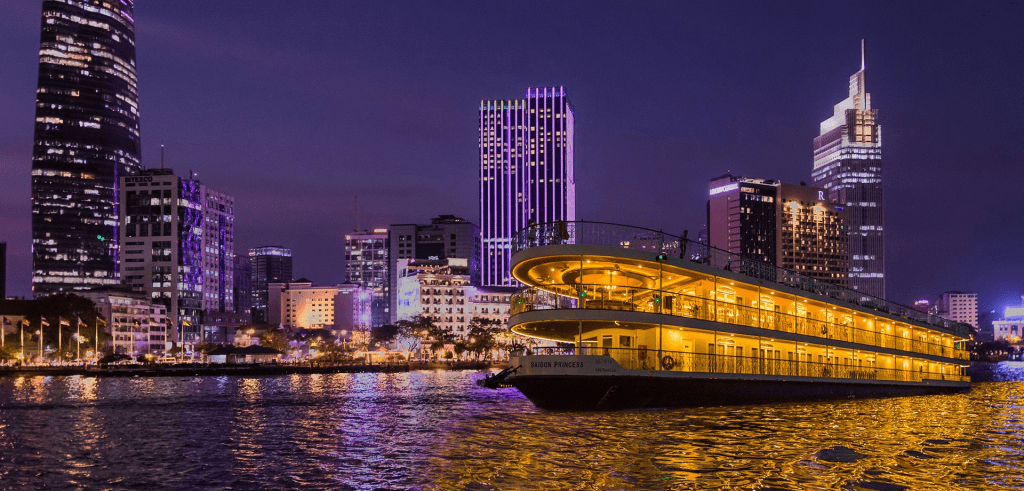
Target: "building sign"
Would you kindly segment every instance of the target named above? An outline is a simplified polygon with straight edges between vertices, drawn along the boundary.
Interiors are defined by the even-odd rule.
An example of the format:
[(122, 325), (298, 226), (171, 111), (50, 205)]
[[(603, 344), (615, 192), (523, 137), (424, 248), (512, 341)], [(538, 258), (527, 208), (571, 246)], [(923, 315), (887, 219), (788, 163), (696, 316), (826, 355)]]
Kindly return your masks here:
[(738, 183), (734, 183), (726, 185), (717, 187), (710, 190), (710, 197), (721, 193), (730, 191), (738, 189), (739, 186)]

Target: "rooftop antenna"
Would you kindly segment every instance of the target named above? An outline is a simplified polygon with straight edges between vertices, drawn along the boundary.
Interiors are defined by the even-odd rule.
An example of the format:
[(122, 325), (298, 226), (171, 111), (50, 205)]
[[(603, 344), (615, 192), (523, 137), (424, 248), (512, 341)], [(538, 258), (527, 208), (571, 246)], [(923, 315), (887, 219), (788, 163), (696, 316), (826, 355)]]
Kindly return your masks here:
[(862, 38), (862, 59), (861, 70), (863, 71), (865, 68), (865, 39)]
[(161, 145), (161, 168), (162, 170), (165, 168), (164, 165), (164, 145)]

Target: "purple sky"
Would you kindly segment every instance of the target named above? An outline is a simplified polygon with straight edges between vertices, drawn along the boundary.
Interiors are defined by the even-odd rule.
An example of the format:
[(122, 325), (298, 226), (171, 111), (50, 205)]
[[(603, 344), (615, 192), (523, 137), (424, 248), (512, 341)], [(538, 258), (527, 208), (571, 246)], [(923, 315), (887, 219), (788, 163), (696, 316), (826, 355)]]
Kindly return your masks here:
[[(477, 107), (480, 99), (520, 99), (528, 86), (565, 86), (576, 109), (577, 208), (581, 219), (634, 224), (693, 236), (703, 223), (708, 179), (726, 172), (793, 182), (810, 181), (813, 139), (835, 104), (847, 96), (848, 77), (860, 67), (860, 38), (867, 38), (867, 86), (883, 127), (888, 297), (904, 304), (949, 290), (978, 291), (982, 309), (1000, 308), (1024, 294), (1024, 194), (1021, 189), (1024, 137), (1020, 122), (1024, 109), (1024, 6), (1019, 2), (987, 2), (983, 8), (968, 2), (711, 2), (704, 6), (683, 2), (405, 2), (301, 2), (289, 7), (279, 1), (216, 2), (139, 0), (135, 9), (144, 165), (159, 166), (160, 144), (166, 145), (167, 164), (181, 175), (192, 169), (206, 185), (236, 197), (236, 251), (274, 243), (294, 250), (295, 274), (326, 285), (343, 281), (342, 236), (356, 226), (352, 197), (358, 196), (362, 228), (426, 221), (439, 214), (454, 214), (478, 221)], [(8, 292), (17, 296), (30, 294), (30, 169), (41, 4), (26, 0), (5, 5), (0, 27), (0, 241), (8, 241)]]

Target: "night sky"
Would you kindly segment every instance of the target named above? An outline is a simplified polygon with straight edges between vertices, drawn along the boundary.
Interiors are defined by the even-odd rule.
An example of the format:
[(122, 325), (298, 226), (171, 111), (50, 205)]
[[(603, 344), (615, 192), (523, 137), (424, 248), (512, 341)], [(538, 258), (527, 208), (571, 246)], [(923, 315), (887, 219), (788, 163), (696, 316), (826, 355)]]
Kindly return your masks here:
[[(343, 281), (343, 235), (356, 227), (355, 196), (362, 228), (425, 222), (439, 214), (457, 214), (478, 223), (477, 111), (480, 99), (521, 99), (527, 87), (565, 86), (576, 111), (576, 173), (579, 219), (639, 225), (694, 236), (703, 224), (708, 180), (722, 173), (811, 182), (812, 144), (820, 123), (847, 94), (849, 77), (860, 68), (860, 38), (867, 42), (867, 85), (882, 126), (886, 221), (888, 297), (903, 304), (951, 290), (978, 292), (982, 311), (1018, 302), (1024, 290), (1024, 200), (1021, 185), (1024, 156), (1024, 7), (1021, 2), (751, 2), (499, 2), (173, 1), (138, 0), (135, 13), (144, 166), (160, 166), (160, 145), (165, 145), (167, 166), (184, 176), (191, 168), (207, 186), (236, 197), (236, 252), (271, 243), (293, 249), (295, 274), (325, 285)], [(41, 2), (20, 0), (6, 3), (0, 21), (0, 241), (8, 241), (8, 293), (30, 296), (30, 175)]]

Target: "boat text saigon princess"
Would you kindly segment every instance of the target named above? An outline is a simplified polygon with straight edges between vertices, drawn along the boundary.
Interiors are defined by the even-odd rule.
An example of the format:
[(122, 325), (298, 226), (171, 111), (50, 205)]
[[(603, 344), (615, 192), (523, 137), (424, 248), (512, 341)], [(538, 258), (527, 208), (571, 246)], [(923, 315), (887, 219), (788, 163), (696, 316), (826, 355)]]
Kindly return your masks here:
[(678, 406), (940, 393), (964, 390), (971, 384), (963, 372), (969, 356), (962, 346), (969, 336), (969, 327), (817, 280), (653, 230), (595, 222), (560, 222), (530, 226), (513, 239), (512, 275), (527, 286), (514, 295), (509, 325), (514, 332), (531, 337), (560, 342), (564, 348), (535, 348), (511, 359), (509, 369), (482, 382), (484, 386), (513, 385), (540, 408), (571, 409)]

